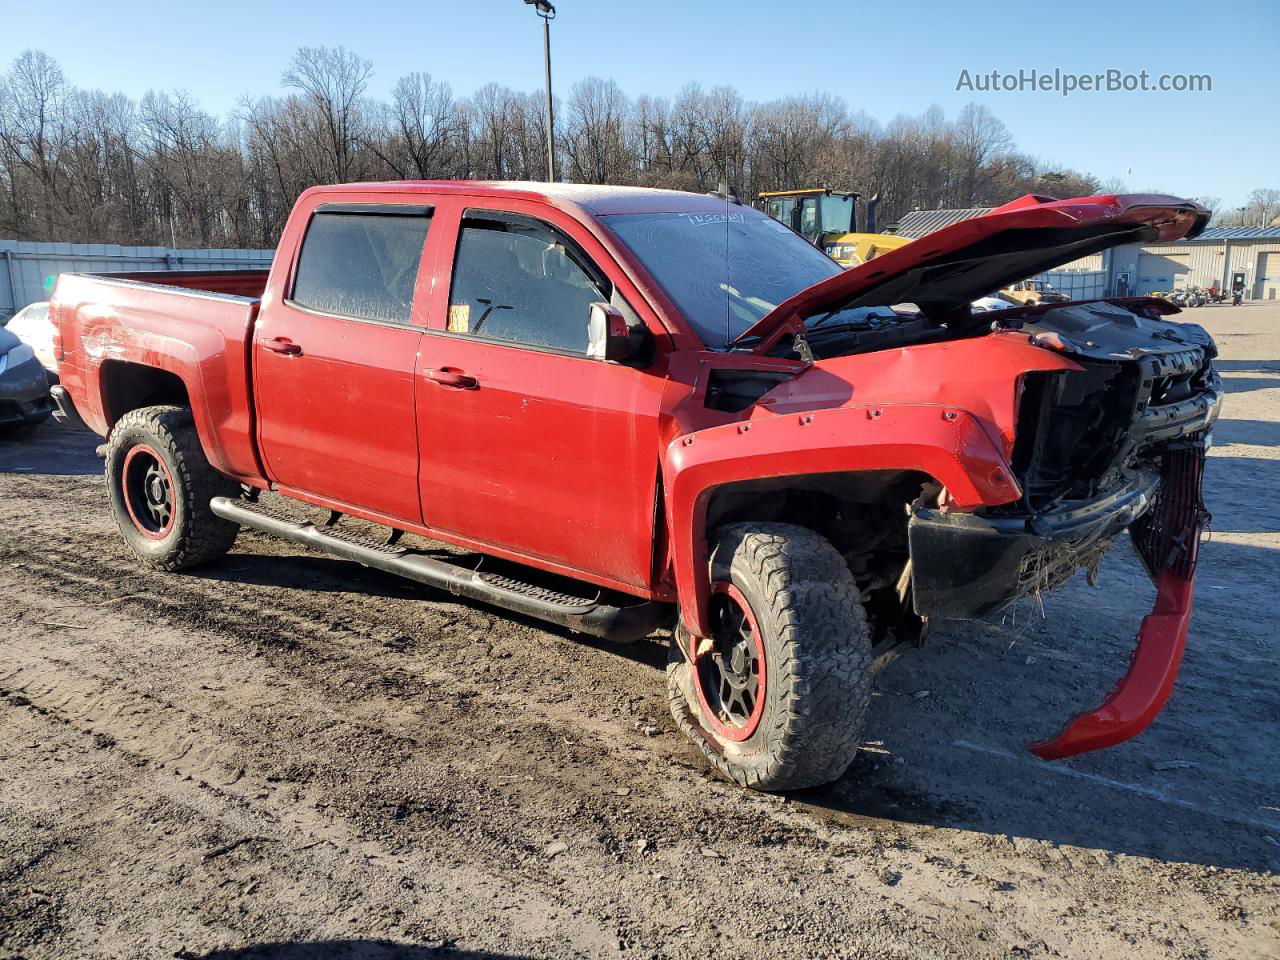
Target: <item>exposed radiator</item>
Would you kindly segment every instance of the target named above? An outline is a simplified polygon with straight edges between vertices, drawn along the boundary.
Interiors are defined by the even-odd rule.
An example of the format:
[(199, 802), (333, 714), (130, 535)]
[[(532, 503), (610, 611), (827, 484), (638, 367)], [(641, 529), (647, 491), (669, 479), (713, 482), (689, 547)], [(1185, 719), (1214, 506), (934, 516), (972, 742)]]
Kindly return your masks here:
[(1162, 453), (1161, 480), (1155, 503), (1146, 513), (1132, 524), (1130, 530), (1134, 545), (1152, 577), (1157, 578), (1166, 571), (1189, 579), (1195, 567), (1201, 529), (1208, 524), (1210, 517), (1202, 502), (1202, 481), (1206, 454), (1204, 434), (1200, 433), (1170, 444)]

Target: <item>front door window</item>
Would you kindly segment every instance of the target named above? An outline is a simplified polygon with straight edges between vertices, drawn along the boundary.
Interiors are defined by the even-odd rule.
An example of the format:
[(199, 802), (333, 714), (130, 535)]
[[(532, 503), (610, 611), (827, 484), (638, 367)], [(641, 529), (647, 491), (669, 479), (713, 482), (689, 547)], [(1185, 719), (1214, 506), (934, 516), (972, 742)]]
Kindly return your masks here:
[(585, 354), (590, 303), (610, 300), (609, 285), (572, 243), (547, 226), (524, 218), (467, 217), (463, 222), (454, 267), (446, 328), (452, 333), (575, 354)]

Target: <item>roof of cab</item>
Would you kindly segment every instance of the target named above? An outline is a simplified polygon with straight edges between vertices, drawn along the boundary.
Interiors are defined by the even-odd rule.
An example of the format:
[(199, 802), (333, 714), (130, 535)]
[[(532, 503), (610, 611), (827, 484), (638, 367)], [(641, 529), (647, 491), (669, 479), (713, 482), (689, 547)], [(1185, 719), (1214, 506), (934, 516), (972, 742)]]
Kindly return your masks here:
[(637, 187), (519, 181), (420, 180), (404, 180), (330, 185), (311, 188), (316, 192), (331, 196), (347, 193), (442, 194), (473, 196), (505, 196), (577, 207), (594, 216), (633, 213), (679, 212), (724, 212), (726, 201), (716, 196), (680, 191)]

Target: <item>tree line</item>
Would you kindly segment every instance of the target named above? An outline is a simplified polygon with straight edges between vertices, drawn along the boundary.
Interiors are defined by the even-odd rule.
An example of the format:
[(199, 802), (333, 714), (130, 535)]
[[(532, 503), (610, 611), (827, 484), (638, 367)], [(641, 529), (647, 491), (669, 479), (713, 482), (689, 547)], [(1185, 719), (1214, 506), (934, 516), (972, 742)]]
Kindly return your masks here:
[(1255, 227), (1280, 226), (1280, 189), (1260, 188), (1251, 191), (1244, 206), (1224, 208), (1216, 197), (1199, 198), (1202, 203), (1215, 211), (1213, 222), (1214, 226), (1237, 227)]
[[(314, 184), (391, 179), (541, 179), (546, 173), (546, 122), (542, 95), (489, 84), (467, 97), (456, 96), (447, 83), (422, 72), (398, 79), (386, 101), (368, 96), (373, 63), (343, 48), (303, 47), (282, 73), (282, 95), (244, 98), (228, 118), (216, 118), (183, 92), (149, 92), (140, 100), (72, 86), (55, 60), (41, 51), (25, 51), (0, 78), (0, 235), (22, 239), (218, 247), (273, 247), (298, 194)], [(708, 191), (728, 183), (746, 199), (761, 191), (813, 185), (880, 195), (880, 224), (917, 208), (995, 206), (1028, 192), (1074, 197), (1116, 187), (1079, 172), (1046, 165), (1019, 151), (1004, 124), (985, 107), (970, 104), (949, 120), (939, 107), (881, 124), (829, 94), (790, 96), (766, 103), (747, 102), (733, 87), (687, 85), (676, 97), (626, 96), (614, 81), (590, 77), (574, 84), (556, 106), (557, 171), (568, 181)]]

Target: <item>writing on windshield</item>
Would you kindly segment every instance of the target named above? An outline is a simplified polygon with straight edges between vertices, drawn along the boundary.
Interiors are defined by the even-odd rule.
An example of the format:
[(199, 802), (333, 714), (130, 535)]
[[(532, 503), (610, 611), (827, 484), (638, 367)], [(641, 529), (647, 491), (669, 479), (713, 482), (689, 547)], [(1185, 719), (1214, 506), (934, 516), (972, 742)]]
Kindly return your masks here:
[(841, 268), (827, 256), (786, 227), (758, 211), (727, 204), (724, 212), (618, 214), (603, 218), (609, 228), (637, 257), (708, 347), (723, 348), (785, 300), (808, 287), (840, 272)]

